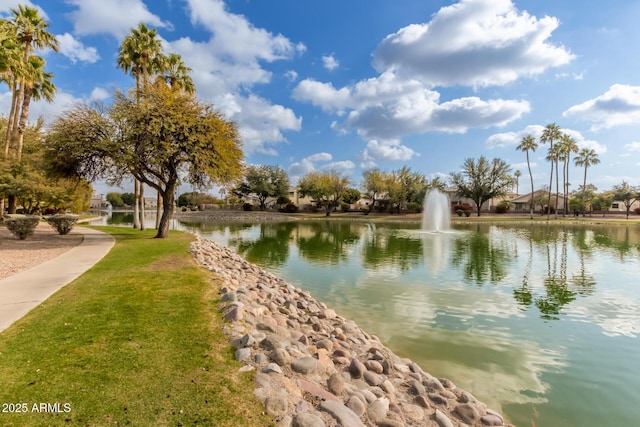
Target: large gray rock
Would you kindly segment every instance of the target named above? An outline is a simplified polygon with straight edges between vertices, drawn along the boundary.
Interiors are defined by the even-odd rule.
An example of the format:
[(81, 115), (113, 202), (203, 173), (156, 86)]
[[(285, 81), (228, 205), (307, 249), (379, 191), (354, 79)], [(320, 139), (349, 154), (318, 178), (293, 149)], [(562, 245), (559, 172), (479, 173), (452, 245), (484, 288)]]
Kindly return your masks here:
[(365, 427), (365, 425), (355, 413), (344, 405), (334, 401), (329, 400), (320, 402), (319, 409), (328, 413), (337, 420), (345, 427)]
[(349, 367), (349, 371), (352, 377), (358, 379), (356, 378), (361, 378), (366, 370), (366, 368), (363, 363), (362, 363), (357, 359), (354, 358), (351, 362), (350, 366)]
[(288, 404), (286, 399), (282, 397), (267, 397), (264, 403), (266, 412), (271, 415), (278, 416), (284, 415), (287, 411), (288, 407)]
[(435, 415), (435, 419), (438, 424), (439, 427), (455, 427), (453, 423), (444, 413), (437, 409), (436, 408)]
[(293, 420), (292, 427), (325, 427), (324, 421), (318, 416), (314, 414), (308, 413), (302, 413), (297, 415)]
[(302, 357), (291, 362), (291, 367), (293, 371), (305, 375), (313, 373), (316, 371), (318, 362), (316, 358), (310, 357)]
[(367, 410), (367, 414), (369, 418), (373, 421), (377, 423), (377, 422), (381, 421), (387, 417), (387, 413), (389, 409), (389, 400), (385, 398), (381, 398), (374, 401), (368, 406)]
[(468, 403), (464, 403), (456, 406), (454, 411), (456, 415), (457, 415), (467, 424), (473, 425), (477, 421), (480, 419), (480, 415), (478, 411), (474, 405)]

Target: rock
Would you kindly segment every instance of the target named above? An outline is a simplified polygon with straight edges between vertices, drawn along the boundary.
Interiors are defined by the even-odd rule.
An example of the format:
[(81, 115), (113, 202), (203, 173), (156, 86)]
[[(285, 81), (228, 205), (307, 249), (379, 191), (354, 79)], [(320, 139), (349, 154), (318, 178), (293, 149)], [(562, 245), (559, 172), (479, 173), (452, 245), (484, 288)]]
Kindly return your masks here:
[(344, 381), (343, 376), (337, 373), (333, 373), (329, 378), (327, 382), (328, 389), (334, 394), (339, 395), (344, 391)]
[(377, 386), (382, 383), (383, 379), (384, 380), (381, 376), (369, 371), (365, 371), (363, 376), (365, 380), (369, 385), (373, 386)]
[(278, 416), (284, 415), (287, 411), (288, 407), (288, 404), (286, 399), (282, 397), (267, 397), (264, 403), (266, 412), (271, 415)]
[(302, 391), (307, 392), (322, 399), (335, 401), (336, 402), (341, 402), (339, 398), (327, 391), (323, 389), (315, 383), (302, 379), (298, 379), (297, 382), (298, 386)]
[(453, 423), (444, 413), (437, 409), (436, 408), (435, 415), (435, 419), (438, 424), (439, 427), (455, 427)]
[(367, 410), (367, 414), (370, 419), (376, 423), (386, 418), (389, 407), (389, 400), (385, 398), (381, 398), (374, 401), (368, 406)]
[(350, 397), (346, 404), (346, 406), (352, 410), (357, 416), (362, 416), (364, 413), (366, 409), (365, 405), (362, 400), (354, 395)]
[(302, 357), (291, 362), (291, 366), (292, 370), (298, 373), (305, 375), (312, 373), (316, 371), (318, 362), (316, 358), (310, 357)]
[(235, 359), (238, 361), (243, 361), (248, 360), (251, 356), (251, 349), (249, 348), (242, 348), (235, 351)]
[(278, 348), (285, 348), (286, 346), (285, 342), (283, 338), (272, 335), (268, 335), (260, 342), (260, 346), (268, 350), (274, 350)]
[(324, 421), (318, 416), (314, 414), (308, 413), (300, 413), (294, 418), (292, 423), (292, 427), (325, 427)]
[(384, 392), (390, 394), (394, 394), (395, 392), (395, 388), (392, 383), (388, 380), (384, 380), (379, 386)]
[(253, 336), (249, 335), (250, 334), (245, 334), (241, 339), (240, 341), (243, 347), (251, 347), (257, 343)]
[(419, 382), (414, 380), (409, 388), (409, 392), (412, 394), (417, 395), (424, 395), (426, 394), (426, 390), (424, 386)]
[(454, 413), (460, 417), (462, 421), (468, 424), (472, 425), (480, 419), (480, 415), (475, 407), (471, 404), (467, 403), (463, 403), (456, 406)]
[(282, 371), (280, 367), (275, 363), (268, 363), (261, 371), (261, 372), (266, 373), (275, 373), (282, 374)]
[(378, 361), (374, 360), (366, 360), (364, 364), (367, 369), (368, 370), (373, 372), (377, 374), (382, 374), (383, 372), (383, 367)]
[(254, 361), (255, 363), (260, 365), (268, 362), (268, 360), (267, 356), (262, 353), (256, 353), (254, 356)]
[(332, 309), (323, 309), (318, 316), (319, 318), (326, 319), (333, 319), (337, 317), (336, 312)]
[(353, 411), (342, 404), (331, 400), (320, 402), (319, 409), (328, 413), (337, 420), (345, 427), (365, 427), (365, 425), (360, 419)]
[(444, 391), (445, 389), (441, 382), (436, 378), (430, 378), (425, 381), (424, 380), (424, 384), (428, 389), (438, 391)]
[(319, 349), (325, 349), (329, 352), (333, 351), (333, 342), (328, 339), (321, 339), (323, 340), (319, 340), (316, 344), (316, 347)]
[(396, 420), (388, 419), (383, 419), (385, 420), (378, 421), (377, 426), (380, 427), (403, 427), (406, 425), (401, 422)]
[(271, 352), (270, 357), (272, 361), (276, 363), (280, 366), (284, 366), (288, 365), (291, 361), (291, 357), (288, 352), (284, 349), (280, 348), (277, 348)]
[(349, 371), (352, 377), (355, 378), (361, 378), (366, 370), (366, 367), (359, 360), (354, 358), (351, 362), (351, 363), (349, 367)]
[(492, 426), (502, 426), (503, 424), (503, 419), (499, 416), (491, 414), (488, 414), (481, 417), (481, 421), (483, 425)]
[(238, 321), (242, 319), (244, 310), (243, 311), (244, 304), (240, 302), (232, 302), (225, 308), (224, 312), (224, 316), (225, 320), (230, 321)]
[(429, 399), (433, 401), (435, 403), (441, 405), (445, 405), (447, 404), (447, 400), (443, 397), (435, 393), (428, 393), (428, 395)]
[(430, 405), (428, 401), (425, 396), (419, 395), (414, 400), (416, 404), (424, 408), (430, 408)]

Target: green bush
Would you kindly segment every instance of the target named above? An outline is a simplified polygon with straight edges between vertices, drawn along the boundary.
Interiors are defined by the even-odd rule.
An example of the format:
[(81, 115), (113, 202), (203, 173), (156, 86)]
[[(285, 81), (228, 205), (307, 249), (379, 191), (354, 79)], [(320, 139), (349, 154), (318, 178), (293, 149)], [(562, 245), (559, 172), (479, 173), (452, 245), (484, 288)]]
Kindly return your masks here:
[(456, 211), (455, 211), (459, 217), (463, 217), (461, 216), (466, 212), (462, 209), (456, 209)]
[(12, 215), (4, 218), (4, 223), (8, 230), (21, 240), (25, 240), (29, 236), (33, 234), (40, 220), (40, 216), (28, 215)]
[(285, 213), (294, 213), (298, 212), (298, 208), (295, 204), (289, 203), (285, 205), (284, 209), (283, 209)]
[(61, 235), (65, 235), (68, 234), (76, 223), (78, 219), (76, 216), (72, 215), (61, 214), (57, 214), (47, 218), (47, 222)]

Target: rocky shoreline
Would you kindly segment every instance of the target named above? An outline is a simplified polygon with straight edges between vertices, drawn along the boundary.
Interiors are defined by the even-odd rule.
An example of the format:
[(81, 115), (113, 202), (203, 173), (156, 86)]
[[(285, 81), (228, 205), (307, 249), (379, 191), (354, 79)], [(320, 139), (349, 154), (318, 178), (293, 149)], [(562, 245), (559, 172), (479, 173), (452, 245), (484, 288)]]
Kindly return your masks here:
[(236, 350), (235, 358), (245, 364), (241, 371), (257, 371), (255, 395), (263, 402), (266, 412), (275, 417), (278, 427), (369, 426), (391, 427), (414, 426), (452, 427), (513, 426), (505, 422), (502, 416), (447, 379), (436, 378), (408, 359), (399, 357), (381, 343), (378, 338), (363, 331), (352, 321), (344, 318), (305, 292), (242, 258), (231, 250), (212, 241), (199, 238), (191, 245), (191, 251), (197, 262), (224, 280), (219, 307), (228, 323), (225, 327), (225, 333)]

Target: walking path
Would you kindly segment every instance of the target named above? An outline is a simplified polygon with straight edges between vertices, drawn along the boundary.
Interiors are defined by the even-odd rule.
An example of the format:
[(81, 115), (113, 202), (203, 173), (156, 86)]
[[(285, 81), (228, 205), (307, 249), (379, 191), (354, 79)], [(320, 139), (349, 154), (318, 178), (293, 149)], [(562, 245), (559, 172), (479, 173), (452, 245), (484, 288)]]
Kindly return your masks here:
[(14, 322), (22, 317), (32, 309), (44, 301), (61, 288), (78, 277), (90, 268), (107, 254), (115, 243), (115, 239), (110, 235), (96, 230), (83, 227), (78, 227), (74, 229), (82, 232), (84, 238), (82, 243), (59, 256), (30, 269), (0, 280), (0, 333)]

